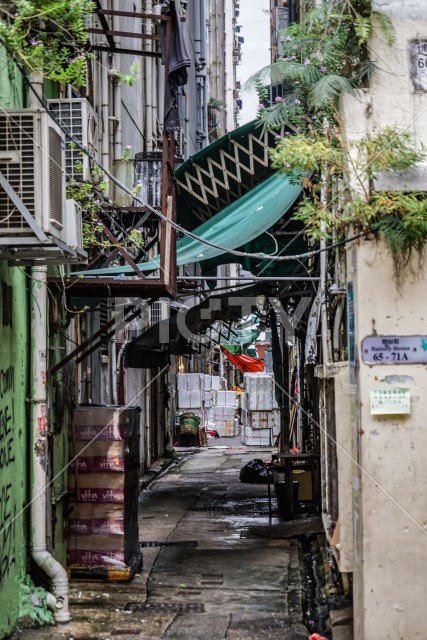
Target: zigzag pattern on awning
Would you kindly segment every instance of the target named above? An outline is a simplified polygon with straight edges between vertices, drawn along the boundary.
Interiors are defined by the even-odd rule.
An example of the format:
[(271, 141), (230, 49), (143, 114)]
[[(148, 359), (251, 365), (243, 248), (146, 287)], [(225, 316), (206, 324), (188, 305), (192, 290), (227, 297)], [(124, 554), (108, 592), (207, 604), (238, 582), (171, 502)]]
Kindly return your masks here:
[(195, 154), (176, 169), (175, 175), (177, 188), (177, 221), (186, 228), (192, 230), (262, 182), (274, 172), (270, 167), (268, 150), (273, 146), (277, 136), (283, 134), (283, 131), (264, 130), (257, 121), (253, 121), (224, 136)]

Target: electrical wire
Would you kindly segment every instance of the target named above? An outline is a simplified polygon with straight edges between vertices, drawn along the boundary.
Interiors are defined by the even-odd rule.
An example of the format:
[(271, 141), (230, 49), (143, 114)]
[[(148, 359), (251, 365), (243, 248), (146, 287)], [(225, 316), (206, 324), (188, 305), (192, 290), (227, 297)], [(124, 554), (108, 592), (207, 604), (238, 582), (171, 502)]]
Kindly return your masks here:
[(75, 144), (77, 148), (90, 158), (116, 186), (136, 200), (140, 205), (144, 207), (167, 224), (169, 224), (177, 231), (190, 238), (210, 247), (235, 256), (257, 259), (267, 259), (275, 261), (289, 261), (311, 257), (318, 254), (349, 243), (366, 235), (369, 232), (365, 232), (344, 240), (312, 251), (290, 256), (277, 256), (269, 254), (259, 253), (250, 253), (228, 248), (209, 241), (187, 230), (177, 223), (172, 220), (150, 205), (144, 202), (111, 173), (86, 149), (57, 121), (33, 86), (26, 74), (23, 74), (30, 88), (43, 108), (66, 136), (71, 141)]

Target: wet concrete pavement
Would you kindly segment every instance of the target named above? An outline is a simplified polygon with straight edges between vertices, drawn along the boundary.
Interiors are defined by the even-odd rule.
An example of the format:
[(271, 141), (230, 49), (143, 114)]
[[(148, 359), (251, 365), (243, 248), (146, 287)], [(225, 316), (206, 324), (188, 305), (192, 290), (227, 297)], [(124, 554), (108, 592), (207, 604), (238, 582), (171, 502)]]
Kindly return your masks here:
[(241, 447), (239, 442), (220, 439), (221, 447), (213, 447), (190, 451), (176, 450), (178, 461), (141, 493), (140, 516), (140, 538), (143, 548), (143, 571), (129, 584), (72, 582), (71, 605), (72, 622), (53, 628), (25, 631), (15, 634), (14, 638), (48, 640), (55, 638), (82, 640), (117, 638), (208, 640), (304, 640), (309, 636), (302, 622), (302, 596), (298, 544), (295, 539), (261, 537), (254, 532), (269, 525), (267, 486), (240, 483), (239, 472), (244, 464), (255, 457), (270, 459), (271, 449)]

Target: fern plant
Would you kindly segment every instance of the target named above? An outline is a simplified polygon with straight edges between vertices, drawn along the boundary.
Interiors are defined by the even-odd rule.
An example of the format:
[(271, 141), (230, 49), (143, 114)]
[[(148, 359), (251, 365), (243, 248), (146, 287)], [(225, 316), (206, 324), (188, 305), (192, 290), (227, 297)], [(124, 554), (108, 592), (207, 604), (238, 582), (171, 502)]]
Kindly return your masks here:
[(246, 83), (246, 87), (259, 89), (260, 85), (283, 85), (284, 95), (280, 103), (267, 106), (264, 101), (258, 116), (261, 125), (271, 127), (286, 123), (302, 128), (317, 116), (317, 122), (322, 122), (325, 117), (331, 122), (335, 122), (335, 106), (340, 93), (353, 91), (355, 87), (367, 86), (375, 68), (368, 55), (367, 43), (372, 31), (373, 21), (377, 21), (390, 45), (394, 39), (393, 27), (387, 16), (372, 10), (370, 0), (355, 2), (348, 0), (326, 0), (319, 5), (306, 12), (301, 22), (292, 24), (281, 33), (282, 55), (277, 61), (255, 73)]

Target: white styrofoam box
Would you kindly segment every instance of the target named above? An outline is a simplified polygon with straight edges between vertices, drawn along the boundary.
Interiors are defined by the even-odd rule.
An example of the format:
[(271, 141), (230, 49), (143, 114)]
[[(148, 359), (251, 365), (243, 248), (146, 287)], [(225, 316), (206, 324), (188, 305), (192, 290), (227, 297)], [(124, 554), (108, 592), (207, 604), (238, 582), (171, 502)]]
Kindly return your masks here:
[(225, 424), (223, 420), (218, 420), (216, 421), (215, 422), (215, 428), (219, 436), (222, 437), (224, 432), (224, 424)]
[(277, 427), (280, 431), (280, 412), (276, 410), (271, 411), (249, 411), (245, 412), (244, 418), (244, 424), (251, 427), (252, 429), (256, 429), (269, 428), (273, 429)]
[(203, 375), (204, 383), (204, 390), (207, 391), (211, 391), (212, 389), (212, 376), (205, 374)]
[(234, 391), (217, 391), (217, 399), (216, 401), (218, 405), (225, 406), (233, 407), (233, 409), (236, 405), (236, 392)]
[(203, 374), (195, 373), (186, 373), (182, 374), (177, 374), (177, 384), (178, 390), (182, 389), (187, 391), (196, 389), (203, 392), (204, 386), (204, 378)]
[(247, 446), (257, 446), (268, 447), (272, 446), (270, 436), (266, 437), (260, 437), (246, 436), (242, 442)]
[(217, 405), (213, 407), (213, 411), (214, 421), (234, 420), (235, 415), (235, 411), (233, 407), (219, 406)]
[(211, 376), (211, 389), (217, 391), (221, 390), (220, 389), (220, 377), (218, 376)]
[(247, 445), (254, 446), (272, 446), (272, 429), (260, 429), (254, 430), (247, 426), (242, 429), (242, 442)]
[(199, 389), (186, 390), (184, 389), (178, 389), (178, 407), (181, 409), (185, 409), (189, 408), (200, 409), (201, 405), (201, 393)]
[(275, 400), (274, 387), (274, 380), (272, 374), (258, 373), (249, 373), (244, 374), (245, 392), (245, 398), (244, 403), (247, 409), (255, 411), (260, 411), (271, 410), (278, 406)]
[(248, 421), (245, 425), (258, 430), (271, 428), (272, 424), (272, 412), (268, 411), (252, 411), (248, 413)]
[(210, 423), (214, 423), (214, 415), (213, 408), (206, 408), (205, 413), (205, 418), (208, 424)]
[(263, 411), (268, 411), (273, 409), (273, 398), (271, 393), (265, 392), (263, 391), (259, 392), (259, 391), (255, 394), (251, 393), (248, 399), (248, 409), (252, 410)]
[(207, 408), (211, 408), (212, 406), (212, 392), (210, 391), (206, 391), (206, 389), (203, 393), (203, 397), (204, 407)]

